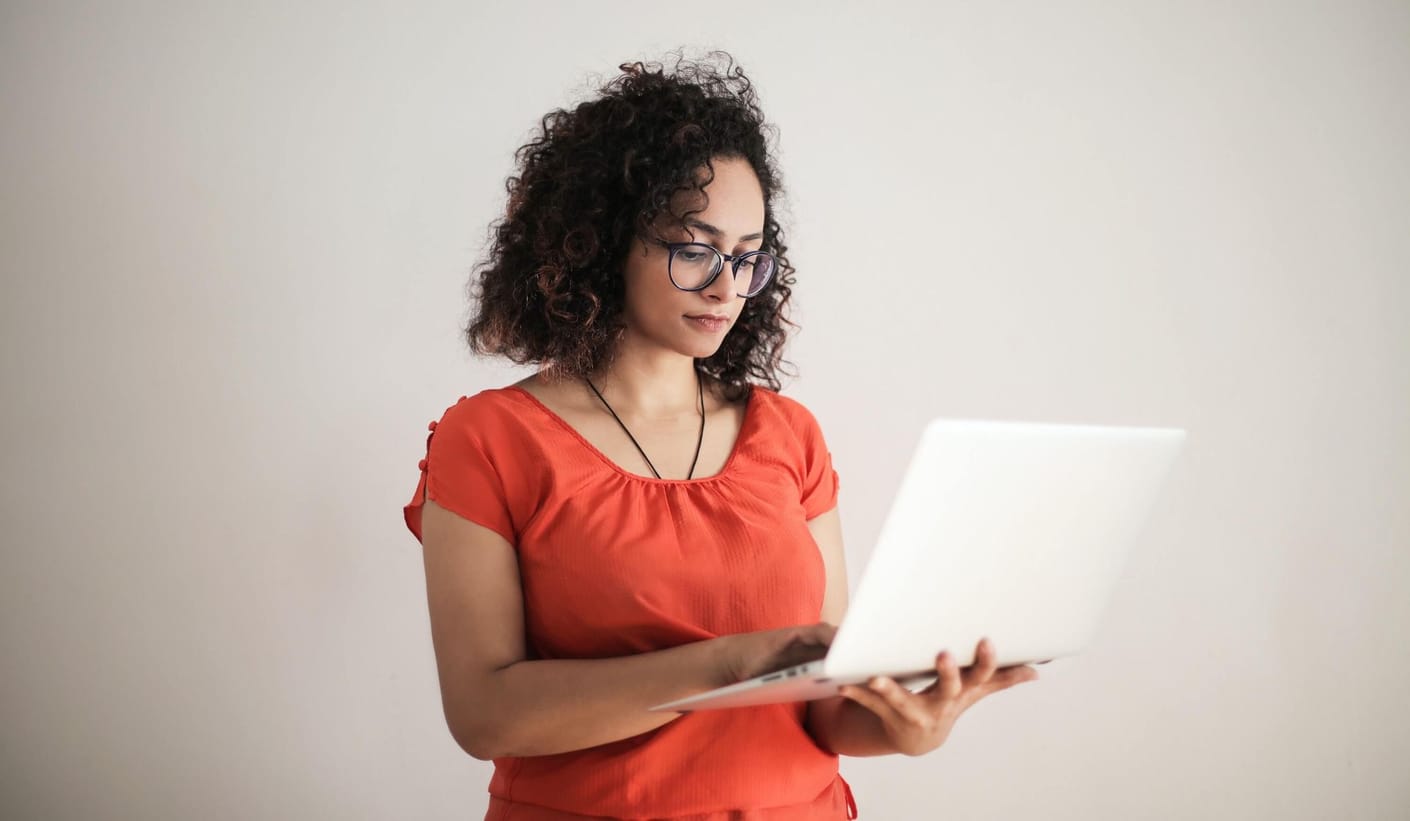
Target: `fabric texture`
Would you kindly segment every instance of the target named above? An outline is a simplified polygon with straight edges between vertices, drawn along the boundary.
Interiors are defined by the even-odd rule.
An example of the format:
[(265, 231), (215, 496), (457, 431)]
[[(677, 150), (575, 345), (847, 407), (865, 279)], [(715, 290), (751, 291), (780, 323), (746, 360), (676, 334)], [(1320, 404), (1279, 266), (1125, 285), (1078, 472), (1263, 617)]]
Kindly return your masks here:
[[(836, 506), (839, 484), (820, 426), (801, 402), (754, 385), (734, 447), (719, 474), (686, 480), (637, 475), (619, 467), (528, 391), (510, 386), (459, 398), (431, 428), (416, 490), (403, 512), (407, 526), (419, 541), (424, 498), (502, 535), (517, 553), (524, 599), (526, 643), (532, 658), (609, 658), (653, 651), (720, 636), (813, 623), (820, 619), (825, 586), (824, 564), (806, 522)], [(805, 702), (688, 713), (655, 730), (608, 744), (563, 754), (495, 759), (488, 819), (675, 819), (679, 821), (808, 821), (857, 817), (850, 789), (838, 772), (838, 757), (818, 747), (804, 727)]]

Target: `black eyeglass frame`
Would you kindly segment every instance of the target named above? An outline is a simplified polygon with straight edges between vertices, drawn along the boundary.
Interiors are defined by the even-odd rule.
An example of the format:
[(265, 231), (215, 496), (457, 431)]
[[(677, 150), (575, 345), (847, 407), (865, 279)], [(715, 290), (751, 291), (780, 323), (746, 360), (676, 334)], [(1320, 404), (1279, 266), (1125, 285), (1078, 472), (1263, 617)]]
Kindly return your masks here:
[[(709, 288), (723, 270), (725, 262), (730, 262), (732, 277), (737, 277), (739, 268), (743, 261), (752, 257), (765, 256), (772, 260), (773, 265), (764, 283), (751, 293), (736, 293), (739, 298), (750, 298), (762, 293), (773, 280), (778, 270), (778, 260), (776, 256), (762, 249), (735, 255), (724, 254), (709, 244), (698, 242), (678, 242), (674, 243), (660, 242), (668, 251), (668, 276), (673, 286), (682, 291), (695, 292)], [(715, 255), (715, 261), (712, 272), (701, 285), (693, 288), (687, 288), (679, 285), (674, 278), (671, 268), (677, 253), (687, 248), (697, 248), (706, 250)]]

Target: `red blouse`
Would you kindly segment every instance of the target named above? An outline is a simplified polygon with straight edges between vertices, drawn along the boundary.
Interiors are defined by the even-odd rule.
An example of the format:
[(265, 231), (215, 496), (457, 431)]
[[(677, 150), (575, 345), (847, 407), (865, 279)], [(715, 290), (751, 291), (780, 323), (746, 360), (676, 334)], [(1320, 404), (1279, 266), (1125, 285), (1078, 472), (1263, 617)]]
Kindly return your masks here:
[[(800, 402), (756, 385), (751, 391), (741, 430), (726, 465), (714, 476), (679, 481), (636, 475), (616, 465), (533, 395), (516, 386), (489, 390), (462, 398), (433, 423), (415, 494), (403, 510), (406, 524), (419, 540), (424, 498), (501, 534), (518, 552), (528, 647), (535, 658), (606, 658), (648, 652), (725, 635), (814, 623), (820, 619), (826, 579), (822, 556), (805, 522), (835, 507), (839, 480), (817, 421)], [(806, 702), (691, 712), (649, 732), (596, 747), (561, 754), (495, 759), (488, 819), (571, 819), (594, 818), (807, 821), (856, 817), (850, 789), (838, 772), (838, 757), (820, 748), (805, 729)]]

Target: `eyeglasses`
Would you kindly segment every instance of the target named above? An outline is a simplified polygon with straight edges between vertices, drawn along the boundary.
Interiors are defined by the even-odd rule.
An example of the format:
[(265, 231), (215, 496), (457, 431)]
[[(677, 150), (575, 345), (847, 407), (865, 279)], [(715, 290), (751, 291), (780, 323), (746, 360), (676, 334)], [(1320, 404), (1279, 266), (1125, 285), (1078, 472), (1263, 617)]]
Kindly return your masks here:
[[(687, 243), (662, 243), (669, 250), (668, 273), (673, 285), (683, 291), (699, 291), (709, 287), (723, 269), (726, 261), (730, 262), (732, 274), (736, 281), (737, 295), (744, 298), (755, 296), (769, 284), (777, 268), (776, 257), (764, 251), (752, 251), (737, 255), (727, 255), (704, 243), (691, 242)], [(743, 290), (738, 290), (741, 278), (745, 281)]]

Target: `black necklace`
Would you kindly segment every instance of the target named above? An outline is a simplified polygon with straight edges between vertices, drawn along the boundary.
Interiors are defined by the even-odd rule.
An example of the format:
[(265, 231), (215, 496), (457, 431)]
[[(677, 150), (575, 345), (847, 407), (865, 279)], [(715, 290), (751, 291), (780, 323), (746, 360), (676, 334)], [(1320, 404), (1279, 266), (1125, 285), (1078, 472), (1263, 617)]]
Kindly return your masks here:
[[(585, 377), (585, 379), (593, 391), (627, 434), (642, 456), (657, 479), (661, 478), (645, 453), (625, 425), (591, 381)], [(703, 440), (703, 434), (705, 419), (703, 400), (703, 384), (698, 370), (696, 370), (699, 400), (700, 420), (700, 428), (695, 455), (687, 479), (692, 478)]]

